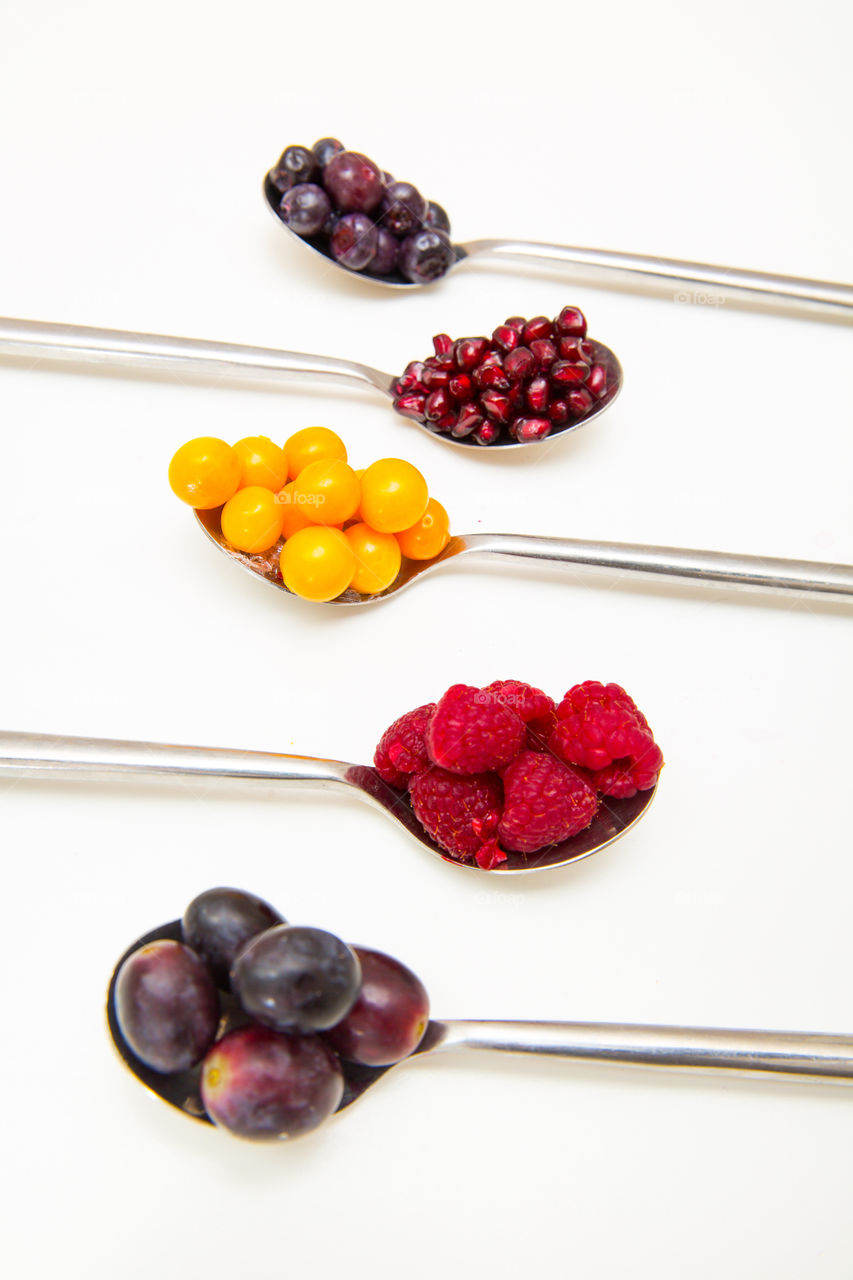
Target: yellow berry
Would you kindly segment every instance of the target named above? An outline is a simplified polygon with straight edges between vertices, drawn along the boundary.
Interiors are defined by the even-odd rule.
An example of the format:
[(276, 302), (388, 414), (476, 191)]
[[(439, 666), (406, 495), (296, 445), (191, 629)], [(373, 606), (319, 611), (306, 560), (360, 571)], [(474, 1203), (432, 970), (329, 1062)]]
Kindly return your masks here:
[(285, 451), (268, 438), (263, 436), (241, 438), (233, 447), (240, 460), (241, 468), (240, 487), (260, 486), (276, 492), (282, 489), (288, 478)]
[(449, 518), (445, 508), (436, 500), (430, 497), (426, 510), (420, 520), (412, 526), (396, 535), (397, 540), (402, 554), (411, 559), (418, 560), (432, 559), (443, 551), (449, 540)]
[(307, 465), (316, 461), (333, 459), (347, 462), (347, 452), (344, 443), (336, 433), (322, 426), (315, 426), (302, 429), (289, 437), (284, 446), (290, 478), (295, 480)]
[(296, 532), (285, 543), (280, 556), (280, 567), (285, 586), (295, 594), (309, 600), (320, 602), (334, 599), (349, 587), (356, 569), (355, 555), (344, 534), (339, 530), (317, 526), (310, 526)]
[(169, 483), (176, 496), (195, 509), (213, 509), (228, 501), (237, 490), (240, 480), (240, 460), (234, 449), (221, 439), (209, 437), (191, 439), (177, 450), (169, 464)]
[(294, 483), (294, 494), (307, 520), (314, 524), (338, 525), (351, 518), (358, 508), (360, 496), (360, 483), (353, 470), (344, 462), (334, 458), (310, 463), (302, 470)]
[(240, 551), (255, 554), (267, 550), (276, 543), (281, 536), (284, 507), (276, 501), (276, 496), (267, 487), (251, 486), (240, 490), (225, 505), (221, 514), (221, 527), (223, 535), (230, 544)]
[(285, 538), (289, 538), (295, 533), (309, 525), (310, 522), (305, 515), (303, 506), (299, 502), (295, 495), (295, 481), (291, 481), (276, 496), (277, 502), (281, 507), (283, 515), (282, 533)]
[(423, 476), (413, 465), (401, 459), (387, 458), (373, 463), (366, 469), (362, 478), (362, 491), (360, 509), (363, 520), (378, 532), (396, 533), (407, 529), (416, 523), (423, 515), (428, 503), (428, 488)]
[(383, 591), (393, 583), (399, 572), (401, 561), (401, 552), (395, 535), (377, 532), (363, 522), (346, 529), (345, 536), (356, 558), (356, 569), (350, 585), (359, 593), (373, 595)]

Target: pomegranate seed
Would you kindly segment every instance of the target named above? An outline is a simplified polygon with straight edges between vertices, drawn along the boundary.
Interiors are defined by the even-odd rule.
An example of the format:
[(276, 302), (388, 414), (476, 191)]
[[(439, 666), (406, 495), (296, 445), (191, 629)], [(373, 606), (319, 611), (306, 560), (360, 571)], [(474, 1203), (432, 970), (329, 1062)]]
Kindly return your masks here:
[(549, 366), (557, 359), (557, 350), (553, 342), (547, 339), (534, 339), (528, 344), (539, 368), (544, 368)]
[(453, 352), (455, 363), (458, 369), (464, 371), (471, 371), (480, 363), (488, 349), (488, 341), (485, 337), (462, 338), (454, 344)]
[(583, 362), (589, 363), (584, 354), (581, 348), (589, 344), (583, 343), (581, 339), (574, 337), (562, 337), (558, 339), (557, 345), (559, 357), (564, 360), (574, 363)]
[(424, 370), (422, 382), (424, 386), (431, 391), (443, 386), (447, 385), (450, 378), (450, 374), (447, 370), (432, 366), (427, 366)]
[(587, 324), (584, 314), (576, 307), (567, 306), (562, 309), (556, 321), (556, 329), (559, 334), (568, 336), (585, 337), (587, 330)]
[(452, 412), (441, 417), (435, 425), (441, 433), (451, 433), (457, 422), (457, 415)]
[(555, 362), (550, 368), (549, 373), (551, 380), (559, 386), (568, 386), (585, 383), (590, 372), (590, 367), (584, 363), (572, 363), (564, 360)]
[(543, 376), (538, 376), (529, 383), (526, 390), (526, 398), (527, 406), (535, 413), (540, 413), (547, 408), (549, 397), (549, 386), (547, 378)]
[(509, 380), (498, 363), (490, 363), (484, 362), (474, 371), (473, 380), (475, 385), (479, 390), (492, 389), (505, 390), (509, 388)]
[(493, 342), (505, 352), (510, 352), (519, 345), (519, 334), (517, 330), (505, 325), (496, 327), (492, 335)]
[(421, 361), (412, 361), (407, 366), (403, 373), (395, 385), (401, 391), (413, 390), (423, 385), (422, 380), (424, 369), (424, 363)]
[(592, 368), (586, 381), (587, 387), (594, 396), (601, 398), (605, 393), (607, 389), (607, 376), (606, 369), (601, 364), (596, 364)]
[(552, 322), (543, 316), (537, 316), (525, 323), (522, 335), (523, 345), (530, 346), (533, 341), (552, 338), (554, 328)]
[(550, 402), (548, 409), (548, 415), (550, 419), (556, 426), (565, 423), (570, 418), (570, 411), (569, 406), (566, 400), (557, 399)]
[(454, 398), (460, 401), (466, 401), (470, 399), (473, 391), (473, 386), (471, 378), (466, 374), (459, 374), (450, 378), (447, 384), (448, 391)]
[(508, 422), (512, 408), (510, 400), (507, 396), (496, 390), (488, 390), (481, 395), (479, 403), (492, 420), (502, 423)]
[(523, 410), (526, 402), (525, 400), (526, 384), (523, 382), (517, 382), (511, 386), (508, 394), (513, 408)]
[(452, 430), (452, 434), (457, 438), (464, 438), (479, 428), (484, 423), (484, 418), (479, 412), (476, 404), (470, 403), (461, 407), (455, 426)]
[(587, 363), (593, 364), (595, 360), (596, 351), (594, 343), (583, 339), (580, 343), (580, 350), (583, 357)]
[(494, 443), (498, 438), (500, 434), (500, 427), (495, 423), (486, 421), (473, 433), (473, 439), (478, 443), (482, 445), (489, 445)]
[(525, 326), (526, 322), (525, 318), (520, 316), (512, 316), (505, 320), (504, 325), (517, 331), (521, 335)]
[(585, 416), (591, 409), (594, 403), (593, 398), (589, 391), (584, 387), (572, 388), (565, 397), (571, 416), (578, 418)]
[(422, 394), (412, 392), (399, 396), (395, 401), (395, 408), (398, 413), (418, 421), (423, 421), (426, 397)]
[(424, 408), (425, 417), (429, 421), (436, 422), (450, 410), (451, 406), (450, 398), (445, 388), (439, 388), (431, 393), (426, 400)]
[(535, 365), (535, 358), (529, 348), (523, 347), (518, 347), (506, 356), (503, 363), (504, 370), (511, 382), (520, 380), (533, 373)]
[(529, 419), (517, 419), (514, 425), (514, 436), (520, 442), (526, 442), (543, 439), (551, 432), (551, 422), (546, 419), (533, 418)]
[(449, 335), (441, 333), (433, 336), (433, 344), (436, 356), (441, 356), (451, 352), (454, 344)]

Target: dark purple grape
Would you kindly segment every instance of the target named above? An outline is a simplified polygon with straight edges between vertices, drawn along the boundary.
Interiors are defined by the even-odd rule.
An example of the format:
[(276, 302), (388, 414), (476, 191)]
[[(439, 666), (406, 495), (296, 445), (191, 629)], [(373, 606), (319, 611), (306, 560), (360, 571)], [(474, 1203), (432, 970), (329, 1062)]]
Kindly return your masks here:
[(318, 167), (315, 155), (305, 147), (294, 145), (286, 148), (280, 157), (277, 164), (270, 173), (270, 179), (274, 186), (283, 194), (298, 184), (311, 182), (317, 174)]
[(214, 1040), (219, 1020), (219, 1000), (212, 976), (199, 956), (182, 943), (161, 939), (143, 946), (124, 961), (117, 976), (114, 995), (116, 1019), (126, 1044), (147, 1067), (163, 1073), (184, 1070), (200, 1060)]
[(314, 143), (311, 149), (318, 164), (323, 168), (333, 156), (345, 150), (343, 143), (336, 138), (328, 137), (321, 139)]
[(399, 253), (399, 241), (385, 227), (381, 226), (377, 228), (377, 247), (375, 255), (368, 264), (366, 270), (370, 275), (386, 276), (393, 272), (397, 264)]
[(456, 258), (451, 245), (444, 232), (426, 228), (409, 236), (402, 242), (399, 263), (399, 268), (404, 277), (413, 283), (424, 284), (436, 279), (445, 274)]
[(343, 1091), (343, 1077), (338, 1059), (319, 1037), (287, 1035), (253, 1024), (228, 1033), (209, 1050), (202, 1068), (200, 1087), (202, 1102), (211, 1120), (239, 1137), (261, 1140), (295, 1137), (315, 1128), (337, 1110)]
[(275, 1030), (308, 1033), (325, 1030), (341, 1020), (349, 1011), (358, 996), (361, 979), (359, 962), (353, 951), (335, 936), (321, 929), (299, 926), (281, 925), (260, 934), (242, 950), (234, 964), (231, 975), (232, 988), (247, 1014)]
[(338, 210), (345, 213), (350, 212), (368, 213), (377, 208), (383, 199), (385, 189), (381, 172), (375, 164), (361, 153), (342, 151), (332, 157), (328, 162), (323, 172), (323, 181), (327, 192)]
[(313, 235), (321, 231), (331, 213), (331, 203), (327, 194), (320, 186), (310, 183), (302, 183), (291, 188), (282, 198), (280, 205), (280, 215), (287, 226), (297, 234), (304, 237)]
[(332, 254), (337, 261), (348, 268), (356, 271), (364, 269), (372, 260), (378, 247), (377, 229), (365, 213), (348, 213), (337, 220), (331, 237), (330, 246)]
[(374, 1066), (390, 1065), (410, 1055), (421, 1041), (429, 1019), (429, 1002), (426, 990), (416, 975), (394, 958), (379, 952), (357, 947), (355, 951), (362, 968), (362, 986), (360, 994), (348, 1015), (326, 1034), (325, 1038), (340, 1056), (348, 1060)]
[(429, 201), (427, 205), (427, 209), (423, 219), (426, 225), (436, 230), (442, 231), (449, 235), (451, 229), (449, 217), (443, 207), (434, 201)]
[(272, 906), (257, 897), (233, 888), (217, 887), (198, 895), (188, 906), (182, 919), (182, 935), (185, 943), (202, 957), (221, 987), (228, 989), (230, 970), (238, 954), (249, 941), (261, 932), (285, 922)]
[(405, 182), (394, 182), (386, 187), (386, 193), (381, 206), (381, 223), (398, 238), (403, 238), (421, 227), (427, 208), (426, 202), (419, 192), (412, 184)]

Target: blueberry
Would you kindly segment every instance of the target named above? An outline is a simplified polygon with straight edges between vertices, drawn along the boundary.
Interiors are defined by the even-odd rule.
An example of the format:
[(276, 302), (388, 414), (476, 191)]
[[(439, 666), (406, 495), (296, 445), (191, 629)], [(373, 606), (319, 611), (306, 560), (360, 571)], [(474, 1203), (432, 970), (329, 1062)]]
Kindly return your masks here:
[(344, 213), (353, 212), (368, 213), (377, 208), (383, 199), (385, 188), (381, 172), (375, 164), (365, 156), (357, 152), (341, 151), (328, 161), (323, 173), (323, 179), (326, 190), (338, 210)]
[(297, 234), (304, 237), (313, 235), (321, 231), (331, 212), (331, 203), (328, 196), (320, 186), (310, 183), (301, 183), (291, 188), (282, 198), (280, 205), (280, 217)]
[(271, 927), (284, 923), (283, 918), (265, 901), (237, 889), (221, 887), (211, 889), (197, 896), (188, 906), (182, 919), (182, 935), (185, 943), (203, 958), (220, 986), (227, 989), (229, 984), (229, 972), (239, 952), (253, 937)]
[(335, 936), (321, 929), (281, 924), (259, 935), (242, 950), (234, 964), (231, 975), (232, 987), (246, 1014), (274, 1030), (307, 1033), (325, 1030), (341, 1020), (354, 1004), (360, 988), (361, 978), (359, 962), (351, 949)]
[(420, 228), (427, 210), (426, 202), (419, 192), (412, 184), (405, 182), (394, 182), (386, 187), (386, 193), (381, 206), (382, 211), (381, 222), (396, 236), (402, 238)]
[(368, 264), (366, 270), (370, 275), (386, 276), (394, 272), (399, 256), (399, 241), (383, 225), (377, 228), (377, 248), (374, 256)]
[(345, 149), (343, 144), (337, 138), (327, 137), (319, 140), (313, 144), (311, 150), (318, 164), (323, 168), (333, 156), (341, 152)]
[(262, 1026), (252, 1025), (229, 1032), (212, 1047), (203, 1064), (200, 1088), (202, 1101), (209, 1117), (217, 1124), (238, 1136), (258, 1140), (297, 1136), (316, 1128), (338, 1108), (343, 1092), (343, 1077), (338, 1059), (319, 1037), (285, 1035)]
[(338, 220), (331, 235), (330, 246), (332, 254), (337, 261), (349, 269), (357, 271), (365, 268), (372, 261), (378, 246), (378, 236), (376, 227), (365, 213), (347, 213)]
[(426, 228), (410, 235), (402, 242), (400, 255), (399, 268), (404, 277), (414, 283), (421, 284), (430, 282), (445, 274), (455, 259), (454, 251), (446, 235), (442, 232)]
[(426, 225), (436, 230), (442, 231), (449, 235), (451, 228), (449, 219), (447, 214), (441, 205), (433, 201), (429, 201), (427, 205), (427, 209), (424, 219)]
[(212, 976), (199, 956), (187, 946), (172, 940), (159, 940), (143, 946), (125, 960), (117, 976), (114, 994), (116, 1018), (123, 1038), (130, 1049), (147, 1067), (163, 1073), (184, 1070), (200, 1060), (214, 1040), (219, 1020), (219, 1002)]
[(325, 1035), (326, 1041), (345, 1059), (373, 1066), (390, 1065), (410, 1055), (421, 1041), (429, 1019), (429, 1002), (426, 990), (416, 975), (395, 959), (380, 952), (355, 947), (362, 971), (362, 988), (356, 1002), (346, 1017)]

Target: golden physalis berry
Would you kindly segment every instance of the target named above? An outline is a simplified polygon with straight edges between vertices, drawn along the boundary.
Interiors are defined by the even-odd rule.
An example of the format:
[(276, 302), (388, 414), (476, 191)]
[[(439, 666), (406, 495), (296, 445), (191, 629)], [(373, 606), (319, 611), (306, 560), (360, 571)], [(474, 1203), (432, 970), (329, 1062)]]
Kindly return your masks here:
[(403, 555), (414, 560), (429, 560), (440, 554), (449, 540), (449, 517), (444, 507), (435, 498), (429, 498), (426, 510), (420, 520), (409, 528), (397, 534), (396, 538)]
[(318, 526), (309, 526), (295, 533), (285, 543), (280, 556), (280, 567), (285, 586), (295, 594), (311, 601), (321, 602), (334, 599), (349, 587), (356, 569), (355, 555), (345, 536), (340, 530)]
[(291, 479), (295, 480), (306, 466), (313, 462), (332, 459), (347, 462), (347, 452), (343, 440), (333, 431), (320, 425), (303, 429), (288, 437), (284, 447), (287, 460), (288, 473)]
[(212, 509), (222, 505), (236, 492), (240, 481), (240, 460), (233, 448), (220, 438), (201, 437), (190, 440), (179, 448), (172, 458), (169, 468), (169, 483), (176, 496), (195, 509)]
[(363, 521), (378, 532), (396, 533), (409, 528), (423, 516), (428, 502), (428, 488), (423, 476), (412, 464), (400, 459), (386, 458), (373, 463), (365, 469), (361, 482), (362, 488), (360, 511)]
[(363, 522), (349, 527), (344, 533), (356, 558), (356, 570), (350, 585), (357, 592), (368, 595), (376, 594), (385, 590), (393, 583), (399, 573), (401, 562), (401, 552), (395, 535), (377, 532)]

